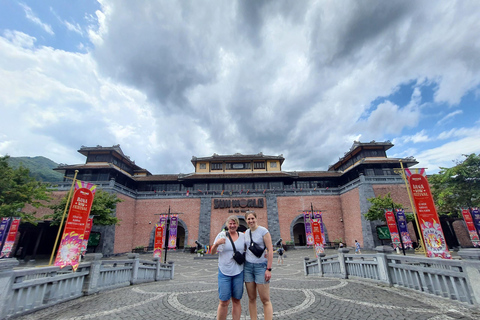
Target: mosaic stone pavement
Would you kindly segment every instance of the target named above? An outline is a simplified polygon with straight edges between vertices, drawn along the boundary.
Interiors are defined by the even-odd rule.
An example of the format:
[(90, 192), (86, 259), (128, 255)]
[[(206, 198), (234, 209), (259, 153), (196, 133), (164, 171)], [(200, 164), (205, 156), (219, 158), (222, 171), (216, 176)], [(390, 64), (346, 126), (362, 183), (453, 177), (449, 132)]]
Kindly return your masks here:
[[(296, 250), (287, 252), (284, 265), (278, 267), (274, 261), (271, 285), (271, 299), (274, 311), (274, 319), (425, 319), (438, 320), (461, 319), (480, 319), (480, 309), (446, 299), (397, 288), (391, 288), (364, 281), (304, 276), (303, 265), (304, 256), (313, 258), (313, 250)], [(194, 259), (192, 254), (178, 252), (174, 253), (168, 252), (168, 261), (175, 261), (175, 280), (165, 281), (137, 285), (113, 290), (63, 303), (16, 319), (69, 319), (73, 320), (94, 319), (215, 319), (218, 304), (217, 281), (218, 260), (208, 259)], [(245, 290), (242, 300), (242, 319), (250, 319), (248, 312), (248, 298)], [(259, 298), (257, 302), (259, 319), (263, 319), (263, 310)], [(141, 255), (143, 259), (151, 258), (146, 255)], [(227, 319), (231, 319), (231, 309)]]

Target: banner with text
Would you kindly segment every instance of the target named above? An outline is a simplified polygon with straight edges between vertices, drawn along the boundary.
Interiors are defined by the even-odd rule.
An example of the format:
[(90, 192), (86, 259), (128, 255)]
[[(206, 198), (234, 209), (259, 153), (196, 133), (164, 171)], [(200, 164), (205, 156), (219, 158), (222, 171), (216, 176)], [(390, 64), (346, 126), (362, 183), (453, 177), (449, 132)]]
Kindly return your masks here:
[(409, 185), (412, 195), (417, 213), (418, 219), (423, 236), (428, 257), (440, 257), (446, 259), (451, 259), (452, 257), (448, 249), (443, 231), (436, 210), (431, 193), (425, 170), (426, 169), (405, 169), (405, 172), (408, 178)]
[(394, 214), (392, 210), (385, 210), (385, 213), (386, 221), (390, 234), (393, 248), (396, 249), (397, 247), (401, 249), (401, 245), (400, 238), (396, 223)]
[(325, 245), (325, 237), (323, 221), (322, 215), (321, 211), (314, 211), (312, 218), (317, 220), (319, 221), (323, 245)]
[(12, 218), (12, 220), (10, 224), (10, 227), (5, 239), (3, 247), (0, 253), (0, 258), (8, 258), (11, 256), (13, 247), (14, 246), (16, 237), (20, 223), (21, 218)]
[(93, 216), (90, 216), (87, 220), (86, 226), (82, 243), (81, 254), (82, 255), (84, 255), (87, 250), (88, 242), (93, 224)]
[(479, 234), (476, 229), (469, 209), (462, 209), (462, 215), (466, 224), (470, 239), (474, 247), (480, 247), (480, 243)]
[(312, 228), (312, 232), (314, 240), (314, 244), (316, 256), (318, 259), (323, 252), (324, 254), (324, 244), (321, 229), (321, 223), (319, 219), (314, 219), (311, 224)]
[(164, 234), (164, 229), (163, 225), (159, 224), (156, 224), (155, 230), (154, 247), (154, 253), (153, 257), (155, 258), (156, 257), (161, 258), (162, 254)]
[(176, 249), (177, 233), (178, 219), (178, 215), (175, 214), (170, 217), (170, 222), (169, 239), (168, 248), (171, 249)]
[(303, 212), (304, 216), (305, 233), (306, 239), (306, 244), (307, 246), (314, 245), (314, 240), (312, 232), (311, 223), (311, 216), (312, 212), (308, 211), (305, 211)]
[(62, 268), (66, 266), (71, 265), (74, 272), (78, 268), (80, 255), (87, 223), (94, 197), (96, 186), (92, 184), (81, 181), (76, 181), (74, 194), (72, 200), (67, 220), (55, 261), (54, 265)]
[(7, 235), (9, 225), (11, 218), (7, 217), (4, 217), (0, 219), (0, 253), (2, 248), (2, 247)]
[(479, 209), (475, 207), (476, 208), (471, 208), (471, 215), (473, 219), (473, 222), (477, 231), (477, 232), (480, 236), (480, 213)]
[(413, 244), (410, 236), (408, 230), (406, 217), (403, 209), (396, 209), (396, 212), (398, 227), (405, 250), (406, 249), (413, 249)]

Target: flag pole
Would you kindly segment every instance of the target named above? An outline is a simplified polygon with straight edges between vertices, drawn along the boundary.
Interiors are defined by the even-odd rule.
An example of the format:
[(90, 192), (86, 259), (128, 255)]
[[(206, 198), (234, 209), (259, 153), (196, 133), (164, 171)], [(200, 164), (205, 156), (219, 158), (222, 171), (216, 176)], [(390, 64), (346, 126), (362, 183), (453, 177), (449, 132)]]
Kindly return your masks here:
[(68, 208), (70, 204), (70, 199), (72, 195), (74, 187), (75, 181), (76, 181), (76, 177), (79, 171), (77, 170), (75, 170), (75, 172), (71, 187), (69, 192), (68, 195), (65, 208), (64, 211), (59, 228), (53, 249), (52, 248), (52, 253), (50, 258), (49, 265), (52, 265), (52, 262), (55, 251), (56, 246), (57, 248), (58, 241), (63, 225), (66, 213)]

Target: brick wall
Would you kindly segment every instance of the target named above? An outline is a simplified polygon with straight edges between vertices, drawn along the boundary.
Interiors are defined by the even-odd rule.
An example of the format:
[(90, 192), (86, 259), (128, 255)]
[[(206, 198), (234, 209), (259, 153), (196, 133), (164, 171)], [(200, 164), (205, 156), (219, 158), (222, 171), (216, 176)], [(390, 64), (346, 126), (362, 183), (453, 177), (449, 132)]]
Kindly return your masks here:
[(364, 246), (363, 241), (362, 226), (360, 204), (359, 193), (358, 189), (354, 189), (345, 193), (340, 196), (341, 202), (341, 206), (343, 210), (343, 225), (344, 235), (340, 237), (344, 240), (344, 244), (348, 246), (354, 246), (355, 239), (359, 242), (362, 247)]

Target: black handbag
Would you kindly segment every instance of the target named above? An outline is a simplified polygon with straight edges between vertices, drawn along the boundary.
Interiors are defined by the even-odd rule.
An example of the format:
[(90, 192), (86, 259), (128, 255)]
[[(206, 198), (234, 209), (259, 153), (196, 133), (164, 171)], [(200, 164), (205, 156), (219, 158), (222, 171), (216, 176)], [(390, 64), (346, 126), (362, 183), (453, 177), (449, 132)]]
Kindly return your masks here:
[(232, 246), (234, 251), (233, 258), (237, 264), (242, 265), (245, 261), (245, 253), (243, 253), (243, 254), (236, 250), (235, 244), (234, 243), (228, 231), (227, 233), (228, 237), (231, 242)]
[(261, 248), (257, 243), (253, 242), (251, 230), (250, 231), (250, 235), (251, 241), (250, 245), (248, 249), (258, 258), (260, 258), (263, 254), (265, 250), (265, 248)]

